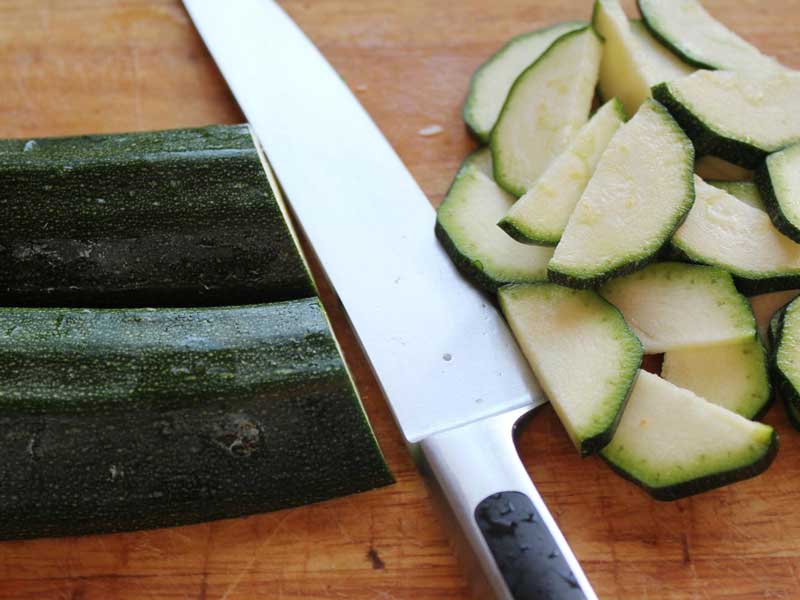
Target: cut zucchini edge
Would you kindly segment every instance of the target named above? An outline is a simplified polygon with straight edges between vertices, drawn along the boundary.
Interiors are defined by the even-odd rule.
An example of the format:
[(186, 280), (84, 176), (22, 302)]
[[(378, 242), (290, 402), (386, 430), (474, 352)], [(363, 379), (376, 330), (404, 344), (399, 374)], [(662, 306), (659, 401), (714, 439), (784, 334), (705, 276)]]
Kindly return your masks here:
[[(543, 283), (508, 285), (498, 291), (498, 301), (505, 317), (532, 369), (545, 389), (549, 399), (562, 424), (567, 431), (571, 440), (583, 457), (598, 452), (609, 443), (623, 414), (629, 395), (638, 375), (644, 352), (642, 345), (620, 313), (614, 306), (592, 291), (571, 289), (544, 282)], [(526, 333), (526, 315), (519, 316), (513, 301), (516, 294), (538, 294), (565, 295), (571, 299), (583, 299), (584, 308), (598, 311), (597, 319), (593, 324), (620, 328), (609, 339), (621, 356), (619, 372), (612, 374), (603, 372), (595, 374), (605, 380), (614, 379), (608, 396), (598, 399), (595, 407), (608, 412), (599, 415), (595, 412), (591, 416), (592, 425), (589, 430), (577, 431), (567, 411), (550, 385), (558, 385), (557, 374), (545, 372), (547, 368), (540, 365), (539, 355), (542, 351), (531, 346), (531, 338), (536, 335)], [(566, 302), (560, 297), (550, 300), (551, 304), (563, 310)], [(553, 346), (548, 343), (546, 352), (554, 352)], [(546, 321), (541, 331), (545, 331), (550, 321)]]
[[(546, 281), (546, 264), (553, 250), (519, 244), (511, 239), (496, 225), (496, 221), (507, 211), (515, 199), (499, 188), (485, 171), (489, 167), (488, 148), (483, 148), (474, 152), (465, 159), (438, 210), (435, 228), (435, 233), (447, 254), (463, 276), (485, 291), (493, 293), (506, 284)], [(470, 198), (471, 191), (470, 186), (476, 182), (490, 186), (492, 193), (507, 197), (507, 203), (493, 217), (490, 223), (475, 223), (477, 228), (488, 227), (496, 229), (496, 234), (488, 242), (501, 245), (500, 255), (481, 254), (487, 248), (475, 249), (476, 245), (487, 243), (484, 235), (467, 232), (463, 239), (459, 240), (458, 224), (455, 220), (451, 210), (463, 210), (463, 206), (471, 201), (484, 209), (488, 209), (488, 197), (485, 202)], [(518, 265), (504, 269), (503, 264), (489, 265), (491, 259), (498, 259), (502, 263), (502, 250), (512, 244), (520, 247), (514, 251), (517, 262), (525, 254), (528, 259), (523, 268)]]
[[(652, 245), (643, 250), (639, 249), (624, 262), (613, 266), (607, 264), (620, 261), (613, 258), (603, 264), (593, 265), (593, 271), (589, 273), (578, 272), (575, 268), (559, 265), (555, 254), (548, 267), (548, 279), (563, 286), (581, 289), (595, 288), (612, 279), (640, 270), (658, 259), (669, 247), (672, 236), (687, 217), (694, 202), (694, 149), (691, 142), (685, 135), (666, 108), (653, 99), (648, 99), (633, 118), (618, 130), (615, 137), (620, 136), (626, 128), (631, 126), (646, 107), (652, 110), (663, 119), (666, 126), (678, 135), (686, 157), (686, 161), (683, 185), (686, 187), (682, 204), (675, 207), (674, 217), (663, 229)], [(597, 166), (593, 179), (603, 168), (603, 162), (609, 159), (614, 146), (613, 138)], [(589, 191), (592, 185), (591, 179), (585, 193)], [(559, 246), (565, 241), (563, 236)], [(568, 224), (565, 235), (569, 228)]]
[(652, 88), (652, 94), (670, 113), (692, 141), (698, 155), (712, 155), (723, 159), (736, 165), (749, 169), (756, 169), (768, 154), (765, 150), (748, 142), (730, 137), (717, 131), (710, 125), (704, 122), (681, 102), (670, 88), (668, 81), (657, 85)]
[(800, 243), (800, 221), (797, 216), (792, 219), (789, 209), (793, 208), (784, 204), (796, 203), (795, 212), (800, 214), (800, 189), (783, 190), (783, 193), (779, 193), (774, 182), (782, 176), (781, 169), (800, 169), (800, 162), (796, 158), (793, 164), (786, 165), (780, 164), (785, 160), (791, 161), (791, 155), (800, 153), (800, 145), (795, 145), (769, 155), (766, 159), (756, 170), (754, 179), (765, 205), (766, 210), (776, 229), (794, 241)]
[[(505, 158), (505, 154), (514, 155), (515, 150), (508, 148), (508, 144), (505, 121), (513, 118), (518, 94), (526, 90), (529, 84), (528, 79), (533, 76), (553, 59), (553, 55), (564, 49), (565, 45), (571, 42), (579, 35), (589, 35), (596, 45), (596, 61), (598, 65), (602, 52), (602, 39), (591, 26), (587, 25), (583, 28), (570, 31), (558, 38), (526, 69), (521, 73), (512, 86), (490, 136), (489, 146), (492, 154), (494, 180), (502, 188), (516, 197), (522, 197), (533, 182), (525, 184), (519, 179), (536, 179), (546, 167), (568, 144), (571, 138), (588, 118), (596, 86), (596, 74), (591, 85), (585, 91), (586, 98), (579, 98), (585, 105), (585, 112), (580, 123), (573, 123), (571, 135), (561, 141), (560, 147), (553, 149), (552, 154), (546, 163), (538, 166), (538, 172), (533, 177), (529, 172), (522, 175), (518, 172), (510, 174), (510, 170), (521, 170), (516, 167), (509, 169), (509, 164), (514, 160)], [(558, 106), (558, 113), (564, 113), (565, 106)], [(511, 127), (511, 131), (518, 131), (520, 127)], [(579, 108), (575, 108), (573, 112), (577, 112)], [(577, 101), (575, 106), (581, 106)], [(564, 125), (567, 121), (562, 119)]]
[[(671, 501), (727, 485), (753, 477), (767, 469), (776, 456), (779, 446), (779, 437), (773, 428), (744, 418), (699, 397), (691, 391), (680, 388), (651, 373), (641, 372), (637, 381), (637, 386), (632, 392), (627, 410), (611, 443), (600, 452), (601, 456), (616, 473), (639, 486), (655, 499), (662, 501)], [(656, 405), (650, 399), (650, 394), (660, 392), (652, 386), (661, 387), (694, 406), (702, 409), (702, 418), (714, 418), (718, 415), (743, 424), (747, 423), (754, 433), (759, 428), (758, 438), (769, 432), (768, 439), (758, 441), (763, 448), (751, 448), (753, 457), (727, 469), (715, 471), (680, 481), (668, 482), (663, 485), (654, 485), (636, 473), (648, 464), (646, 457), (631, 456), (630, 451), (625, 452), (625, 437), (635, 439), (644, 434), (637, 433), (636, 426), (654, 426), (647, 422), (633, 423), (629, 420), (638, 418), (637, 411), (638, 406)], [(676, 465), (672, 468), (679, 472), (686, 472), (687, 465)]]
[[(661, 24), (661, 20), (654, 13), (651, 9), (653, 4), (669, 5), (671, 11), (679, 11), (680, 9), (673, 0), (669, 2), (644, 0), (637, 0), (637, 5), (647, 27), (657, 39), (685, 62), (700, 69), (741, 70), (741, 65), (735, 65), (724, 60), (715, 60), (709, 55), (714, 51), (706, 48), (704, 57), (702, 50), (693, 49), (691, 44), (687, 45), (683, 40), (669, 34)], [(720, 22), (697, 3), (701, 11), (707, 18), (707, 23), (720, 28), (717, 33), (724, 31), (729, 35), (726, 42), (736, 44), (736, 49), (740, 54), (744, 52), (751, 53), (754, 63), (751, 67), (770, 68), (768, 67), (783, 68), (776, 60), (760, 52), (756, 47), (745, 40)], [(706, 36), (700, 43), (702, 43), (711, 36)], [(685, 35), (685, 31), (681, 30), (681, 35)]]
[(778, 311), (770, 322), (769, 332), (772, 349), (770, 365), (774, 383), (781, 398), (793, 409), (795, 414), (800, 414), (800, 390), (792, 384), (790, 377), (784, 371), (779, 364), (779, 354), (784, 333), (786, 313), (796, 304), (799, 305), (795, 309), (800, 308), (800, 302), (794, 300)]
[[(547, 27), (515, 36), (493, 54), (475, 70), (470, 80), (467, 97), (464, 103), (462, 112), (463, 118), (469, 132), (481, 143), (489, 143), (491, 132), (499, 116), (508, 94), (516, 78), (534, 62), (549, 48), (553, 41), (565, 33), (586, 27), (588, 23), (584, 21), (567, 21)], [(484, 79), (491, 79), (494, 71), (502, 69), (506, 66), (504, 62), (505, 57), (520, 46), (533, 42), (537, 38), (548, 38), (552, 36), (552, 40), (546, 43), (538, 54), (534, 52), (525, 65), (519, 69), (512, 69), (517, 72), (508, 80), (501, 90), (494, 89), (498, 82), (487, 82), (492, 84), (492, 89), (484, 91)], [(476, 105), (483, 101), (483, 94), (489, 94), (496, 97), (502, 96), (501, 100), (496, 103), (492, 100), (491, 104), (497, 104), (496, 111), (492, 108), (489, 112), (494, 113), (494, 117), (489, 124), (489, 118), (480, 115)]]

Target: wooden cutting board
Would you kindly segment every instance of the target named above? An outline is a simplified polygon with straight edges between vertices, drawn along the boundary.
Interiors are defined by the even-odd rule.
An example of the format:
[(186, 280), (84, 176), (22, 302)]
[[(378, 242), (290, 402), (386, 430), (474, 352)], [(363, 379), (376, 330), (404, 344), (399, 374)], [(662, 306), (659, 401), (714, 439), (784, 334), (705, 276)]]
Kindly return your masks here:
[[(466, 598), (467, 590), (442, 529), (378, 388), (329, 288), (323, 287), (324, 296), (384, 452), (399, 482), (394, 486), (361, 495), (278, 513), (167, 530), (67, 539), (0, 543), (0, 599), (350, 599), (424, 600)], [(615, 475), (599, 459), (579, 459), (549, 407), (543, 408), (521, 436), (519, 451), (601, 598), (800, 598), (800, 433), (789, 429), (781, 406), (775, 406), (766, 418), (782, 435), (782, 448), (772, 469), (757, 479), (674, 503), (657, 503)], [(0, 138), (167, 128), (244, 120), (178, 0), (0, 0)], [(510, 36), (560, 20), (590, 17), (591, 0), (459, 0), (285, 0), (281, 3), (318, 45), (356, 93), (436, 205), (441, 200), (461, 158), (473, 147), (459, 117), (461, 104), (471, 71)], [(704, 0), (707, 7), (729, 25), (789, 65), (800, 68), (800, 0)]]

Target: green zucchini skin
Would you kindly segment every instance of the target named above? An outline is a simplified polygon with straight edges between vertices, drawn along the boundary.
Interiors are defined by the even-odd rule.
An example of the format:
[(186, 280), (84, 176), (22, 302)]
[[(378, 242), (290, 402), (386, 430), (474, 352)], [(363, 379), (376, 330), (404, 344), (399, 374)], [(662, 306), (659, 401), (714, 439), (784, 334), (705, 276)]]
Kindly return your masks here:
[(603, 456), (603, 458), (613, 471), (625, 479), (632, 482), (641, 487), (653, 498), (660, 501), (672, 501), (751, 478), (763, 472), (771, 465), (779, 449), (779, 438), (777, 433), (773, 432), (768, 450), (756, 461), (745, 467), (718, 473), (679, 484), (657, 488), (652, 487), (637, 479), (615, 465)]
[(257, 303), (316, 295), (315, 289), (265, 173), (247, 125), (125, 134), (0, 141), (0, 306), (84, 306), (88, 307), (195, 306)]
[(754, 179), (763, 200), (767, 212), (775, 228), (794, 241), (800, 243), (800, 228), (789, 220), (784, 214), (772, 183), (772, 178), (769, 165), (769, 159), (763, 161), (755, 171)]
[(793, 425), (800, 431), (800, 421), (796, 417), (800, 416), (800, 394), (777, 364), (777, 355), (783, 330), (786, 310), (794, 301), (792, 301), (777, 311), (770, 321), (768, 332), (771, 350), (769, 364), (774, 386), (785, 404), (787, 413)]
[(652, 87), (652, 94), (655, 99), (667, 108), (670, 113), (694, 143), (696, 156), (713, 155), (748, 169), (754, 169), (763, 162), (767, 154), (764, 150), (746, 142), (720, 135), (700, 120), (677, 99), (672, 94), (667, 83), (662, 83)]
[(263, 305), (198, 309), (121, 310), (37, 309), (0, 309), (0, 448), (0, 539), (89, 534), (179, 525), (280, 509), (374, 488), (392, 482), (318, 299), (310, 298)]

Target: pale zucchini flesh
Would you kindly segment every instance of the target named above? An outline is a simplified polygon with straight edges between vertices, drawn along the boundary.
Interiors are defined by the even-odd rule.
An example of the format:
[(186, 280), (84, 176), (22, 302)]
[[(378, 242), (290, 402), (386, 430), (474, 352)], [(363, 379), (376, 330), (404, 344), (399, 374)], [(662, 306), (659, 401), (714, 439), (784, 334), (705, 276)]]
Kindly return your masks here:
[(573, 213), (570, 218), (548, 268), (548, 276), (554, 282), (573, 287), (594, 287), (613, 277), (637, 270), (652, 261), (684, 218), (694, 200), (693, 170), (694, 156), (691, 143), (662, 106), (650, 98), (641, 107), (635, 116), (619, 129), (609, 144)]
[(685, 64), (651, 36), (640, 22), (628, 20), (618, 0), (596, 0), (593, 15), (593, 25), (605, 41), (600, 69), (599, 86), (601, 94), (605, 99), (618, 98), (622, 102), (627, 114), (631, 115), (635, 113), (643, 101), (651, 95), (651, 88), (657, 84), (687, 75), (694, 69)]
[(690, 390), (706, 400), (750, 419), (756, 419), (765, 412), (771, 401), (771, 388), (767, 366), (766, 353), (760, 340), (754, 336), (744, 341), (727, 345), (671, 351), (664, 354), (661, 376), (677, 386)]
[(602, 42), (590, 26), (566, 34), (556, 40), (514, 83), (491, 135), (491, 143), (495, 179), (502, 188), (518, 197), (523, 195), (535, 182), (554, 158), (560, 154), (587, 120), (593, 99), (602, 49)]
[(681, 263), (664, 262), (651, 265), (641, 271), (611, 281), (600, 289), (601, 295), (620, 310), (628, 323), (642, 342), (648, 354), (709, 347), (746, 341), (754, 338), (756, 333), (755, 320), (747, 299), (738, 292), (730, 275), (721, 269)]
[(756, 184), (751, 181), (725, 181), (714, 180), (706, 182), (713, 186), (724, 191), (752, 207), (766, 212), (765, 204)]
[(667, 45), (687, 62), (700, 68), (742, 71), (766, 72), (784, 69), (774, 58), (764, 55), (755, 47), (730, 30), (708, 13), (697, 0), (638, 0), (638, 5), (647, 25), (653, 32), (655, 36)]
[(493, 128), (514, 82), (521, 73), (541, 56), (556, 39), (570, 31), (586, 27), (586, 22), (575, 21), (560, 23), (546, 28), (516, 36), (505, 45), (476, 70), (471, 80), (468, 94), (463, 111), (464, 120), (472, 132), (483, 142), (488, 142)]
[(611, 439), (642, 359), (642, 346), (617, 310), (594, 292), (586, 290), (575, 290), (551, 284), (506, 286), (498, 294), (502, 310), (521, 348), (574, 444), (585, 455), (600, 449)]
[(485, 155), (488, 150), (481, 150), (467, 160), (459, 171), (452, 186), (437, 212), (436, 233), (451, 258), (464, 275), (479, 286), (489, 291), (494, 291), (500, 286), (508, 283), (541, 281), (546, 280), (546, 266), (552, 254), (552, 249), (520, 244), (505, 234), (496, 224), (516, 199), (504, 191), (484, 172), (487, 162)]
[(636, 381), (624, 413), (610, 444), (601, 451), (603, 458), (618, 472), (643, 488), (657, 500), (673, 500), (755, 476), (765, 470), (773, 460), (778, 448), (778, 437), (770, 426), (747, 419), (712, 403), (653, 374), (642, 371)]
[(498, 224), (517, 241), (529, 244), (556, 245), (600, 158), (611, 139), (625, 119), (624, 110), (618, 100), (614, 99), (605, 104), (581, 129), (565, 151), (552, 162), (530, 190), (515, 203)]
[(800, 287), (800, 246), (779, 232), (766, 213), (743, 202), (724, 191), (710, 185), (696, 176), (695, 181), (696, 199), (693, 207), (686, 219), (673, 236), (672, 245), (679, 253), (694, 262), (718, 267), (728, 271), (733, 275), (739, 289), (749, 295), (796, 288)]
[(766, 207), (767, 212), (776, 228), (782, 233), (796, 242), (800, 242), (800, 144), (796, 144), (770, 155), (757, 170), (755, 179)]
[(800, 141), (800, 112), (796, 108), (800, 90), (800, 73), (785, 71), (767, 74), (758, 74), (700, 70), (684, 78), (660, 84), (653, 89), (653, 96), (666, 106), (694, 142), (698, 154), (714, 155), (749, 169), (757, 167), (768, 154)]

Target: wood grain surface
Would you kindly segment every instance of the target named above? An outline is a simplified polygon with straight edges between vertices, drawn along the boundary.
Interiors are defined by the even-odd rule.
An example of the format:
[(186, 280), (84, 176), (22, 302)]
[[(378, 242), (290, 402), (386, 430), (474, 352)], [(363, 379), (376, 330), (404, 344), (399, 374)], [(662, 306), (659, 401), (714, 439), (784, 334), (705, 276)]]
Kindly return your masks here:
[[(168, 530), (66, 539), (0, 543), (0, 599), (19, 599), (369, 599), (422, 600), (466, 598), (467, 589), (440, 524), (374, 380), (328, 287), (323, 293), (380, 442), (398, 482), (391, 487), (314, 506), (264, 515)], [(766, 418), (782, 435), (782, 447), (773, 468), (757, 479), (674, 503), (657, 503), (615, 475), (599, 459), (579, 459), (549, 407), (542, 409), (521, 436), (519, 451), (601, 598), (800, 598), (800, 434), (789, 429), (781, 406), (775, 406)], [(0, 137), (18, 137), (156, 129), (244, 120), (177, 0), (0, 0)], [(591, 0), (459, 0), (285, 0), (281, 3), (319, 46), (362, 101), (435, 205), (441, 200), (461, 158), (473, 147), (460, 119), (461, 105), (471, 71), (510, 36), (559, 20), (589, 17)], [(705, 0), (704, 4), (729, 25), (791, 66), (800, 67), (800, 0)], [(443, 128), (437, 136), (419, 133), (432, 124)]]

